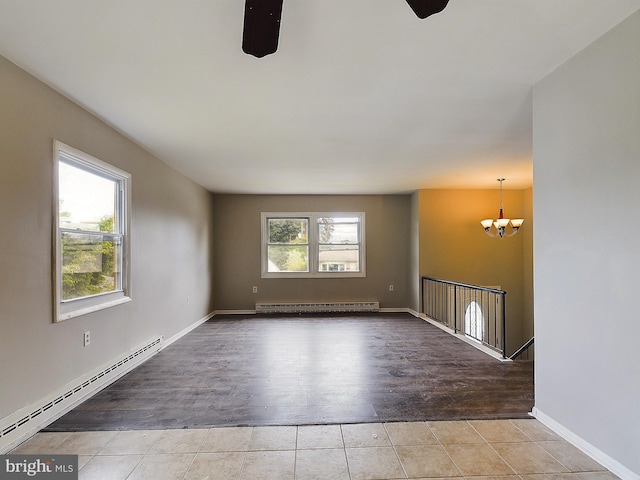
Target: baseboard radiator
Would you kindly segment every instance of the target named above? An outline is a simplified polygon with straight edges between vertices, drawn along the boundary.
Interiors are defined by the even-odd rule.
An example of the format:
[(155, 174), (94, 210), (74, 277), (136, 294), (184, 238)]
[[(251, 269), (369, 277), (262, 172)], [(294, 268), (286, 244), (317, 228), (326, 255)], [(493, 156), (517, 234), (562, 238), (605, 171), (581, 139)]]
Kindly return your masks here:
[(120, 357), (78, 378), (64, 387), (45, 398), (21, 409), (8, 417), (0, 420), (0, 454), (12, 448), (41, 429), (48, 425), (91, 396), (107, 386), (152, 356), (163, 348), (163, 337), (159, 336), (139, 346)]
[(375, 312), (379, 311), (379, 302), (325, 302), (323, 303), (256, 303), (255, 307), (256, 313), (329, 313), (352, 312)]

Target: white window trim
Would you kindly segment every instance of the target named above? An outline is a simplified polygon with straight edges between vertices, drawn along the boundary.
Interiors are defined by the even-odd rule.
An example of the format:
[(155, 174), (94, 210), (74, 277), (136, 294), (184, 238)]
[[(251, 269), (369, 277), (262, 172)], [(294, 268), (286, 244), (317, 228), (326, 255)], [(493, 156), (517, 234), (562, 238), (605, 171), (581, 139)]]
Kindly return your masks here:
[[(131, 175), (126, 172), (81, 151), (54, 139), (53, 150), (54, 197), (53, 206), (53, 283), (54, 287), (53, 298), (53, 322), (58, 322), (115, 306), (131, 301), (131, 282), (130, 261), (131, 243), (130, 239), (131, 185)], [(61, 237), (59, 225), (59, 180), (58, 169), (59, 159), (61, 154), (86, 167), (93, 172), (98, 172), (122, 182), (122, 230), (123, 240), (122, 253), (123, 257), (122, 270), (122, 290), (95, 295), (66, 301), (62, 301), (62, 282), (61, 271), (62, 267), (61, 248)]]
[[(365, 212), (261, 212), (261, 278), (359, 278), (366, 277), (366, 269)], [(352, 271), (319, 271), (319, 243), (317, 237), (317, 219), (321, 217), (358, 217), (360, 228), (359, 259), (360, 270), (356, 272)], [(308, 237), (309, 251), (309, 272), (268, 272), (268, 256), (267, 252), (268, 240), (267, 218), (306, 218), (309, 222)]]

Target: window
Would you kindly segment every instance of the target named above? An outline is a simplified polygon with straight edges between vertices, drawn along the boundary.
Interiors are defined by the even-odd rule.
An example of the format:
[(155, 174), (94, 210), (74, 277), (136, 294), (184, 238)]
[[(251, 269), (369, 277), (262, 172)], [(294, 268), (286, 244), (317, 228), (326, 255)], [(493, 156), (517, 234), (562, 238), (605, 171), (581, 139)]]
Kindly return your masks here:
[(55, 246), (54, 253), (56, 269), (55, 288), (55, 320), (60, 321), (129, 301), (129, 240), (128, 233), (129, 227), (128, 206), (130, 175), (97, 159), (56, 141), (54, 147), (56, 197), (55, 202)]
[(364, 212), (356, 213), (262, 213), (262, 278), (309, 277), (365, 277)]

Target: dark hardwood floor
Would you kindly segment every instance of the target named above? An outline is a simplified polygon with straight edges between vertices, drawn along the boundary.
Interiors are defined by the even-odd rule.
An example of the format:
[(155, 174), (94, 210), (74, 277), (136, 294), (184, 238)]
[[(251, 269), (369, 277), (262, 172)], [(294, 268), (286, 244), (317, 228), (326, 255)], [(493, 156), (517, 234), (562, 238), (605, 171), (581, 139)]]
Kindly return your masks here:
[(338, 316), (323, 315), (291, 316), (218, 316), (202, 325), (49, 426), (48, 431), (196, 428), (219, 426), (300, 425), (309, 424), (512, 418), (526, 418), (534, 403), (533, 362), (500, 362), (424, 321), (407, 314), (365, 314)]

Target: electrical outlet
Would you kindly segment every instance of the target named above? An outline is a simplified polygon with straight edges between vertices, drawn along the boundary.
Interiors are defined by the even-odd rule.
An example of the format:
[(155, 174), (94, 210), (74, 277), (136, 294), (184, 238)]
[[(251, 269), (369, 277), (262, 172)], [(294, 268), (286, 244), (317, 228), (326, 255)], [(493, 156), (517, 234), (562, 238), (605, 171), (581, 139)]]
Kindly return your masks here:
[(389, 286), (389, 291), (392, 292), (394, 291), (394, 286), (395, 285), (391, 284)]
[(90, 331), (86, 331), (88, 332), (84, 332), (83, 343), (83, 344), (85, 347), (89, 345), (90, 343)]
[(253, 286), (252, 291), (254, 294), (258, 293), (258, 288), (257, 286)]
[(189, 304), (190, 304), (190, 298), (188, 295), (186, 298), (186, 303)]

